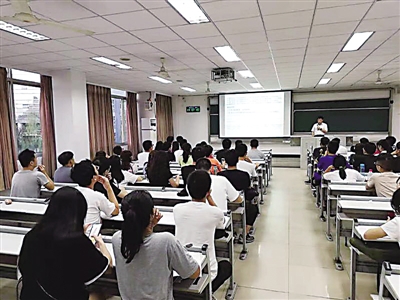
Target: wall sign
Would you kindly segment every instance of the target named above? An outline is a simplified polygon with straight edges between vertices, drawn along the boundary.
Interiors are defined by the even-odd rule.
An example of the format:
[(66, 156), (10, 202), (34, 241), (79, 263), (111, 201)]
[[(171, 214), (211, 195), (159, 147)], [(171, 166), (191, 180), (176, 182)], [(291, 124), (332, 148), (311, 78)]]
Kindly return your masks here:
[(189, 113), (196, 113), (200, 112), (200, 106), (187, 106), (186, 108), (186, 112)]

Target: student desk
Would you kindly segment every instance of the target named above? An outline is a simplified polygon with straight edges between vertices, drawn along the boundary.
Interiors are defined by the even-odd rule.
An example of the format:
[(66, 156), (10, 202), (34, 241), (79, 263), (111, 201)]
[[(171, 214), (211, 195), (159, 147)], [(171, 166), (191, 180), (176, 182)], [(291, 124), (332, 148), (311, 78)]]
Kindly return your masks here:
[(390, 199), (383, 198), (378, 198), (374, 201), (368, 201), (346, 200), (339, 200), (337, 205), (336, 228), (336, 255), (334, 259), (336, 268), (338, 270), (343, 270), (340, 251), (340, 237), (343, 236), (347, 237), (351, 237), (351, 231), (342, 227), (342, 222), (353, 222), (358, 219), (364, 219), (381, 220), (377, 223), (380, 224), (387, 218), (387, 214), (393, 210), (390, 204)]
[[(352, 300), (356, 300), (356, 272), (372, 273), (376, 273), (378, 267), (377, 263), (362, 253), (357, 249), (351, 246), (351, 252), (350, 275), (350, 296), (348, 299)], [(369, 241), (364, 239), (364, 234), (367, 230), (371, 228), (375, 228), (383, 223), (371, 225), (368, 222), (364, 223), (354, 224), (353, 229), (353, 236), (358, 238), (364, 241)], [(373, 241), (375, 243), (397, 243), (397, 241), (389, 238), (387, 237)]]
[[(209, 270), (209, 259), (206, 244), (201, 248), (195, 248), (197, 247), (188, 248), (188, 251), (201, 267), (203, 276), (195, 280), (189, 279), (182, 280), (178, 277), (174, 278), (174, 297), (177, 299), (186, 299), (194, 297), (194, 299), (203, 299), (212, 300), (211, 282), (211, 278), (207, 270)], [(0, 270), (1, 277), (15, 279), (17, 279), (17, 262), (24, 236), (31, 228), (18, 228), (6, 226), (0, 226)], [(94, 283), (93, 285), (108, 289), (106, 290), (113, 295), (119, 295), (115, 271), (110, 275), (105, 274)], [(111, 242), (111, 237), (104, 237), (108, 251), (109, 251), (113, 259), (113, 264), (115, 267), (115, 262), (113, 250)], [(176, 272), (174, 276), (179, 276)]]
[[(181, 168), (179, 167), (176, 168), (170, 167), (170, 170), (173, 175), (181, 175)], [(135, 174), (136, 175), (143, 175), (144, 173), (143, 174), (143, 169), (139, 169)]]
[[(138, 181), (133, 185), (132, 186), (144, 186), (149, 187), (154, 185), (150, 185), (150, 183), (148, 179), (147, 178), (145, 179), (141, 180), (143, 181)], [(182, 189), (184, 186), (184, 182), (182, 178), (181, 178), (179, 183), (179, 187)], [(130, 186), (132, 185), (128, 185)]]
[(381, 277), (379, 291), (379, 300), (385, 299), (383, 298), (383, 294), (386, 289), (395, 300), (399, 300), (400, 298), (400, 265), (391, 264), (387, 262), (384, 262), (382, 266)]

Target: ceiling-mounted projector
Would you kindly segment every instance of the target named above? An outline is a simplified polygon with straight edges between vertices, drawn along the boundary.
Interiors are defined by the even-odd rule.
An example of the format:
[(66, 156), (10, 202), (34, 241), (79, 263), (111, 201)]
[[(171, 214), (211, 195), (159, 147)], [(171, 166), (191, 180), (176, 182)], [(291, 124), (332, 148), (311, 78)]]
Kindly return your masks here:
[(212, 69), (211, 74), (211, 79), (214, 81), (219, 83), (224, 82), (224, 83), (228, 82), (237, 81), (235, 78), (235, 71), (231, 68), (228, 67), (224, 68), (218, 68)]

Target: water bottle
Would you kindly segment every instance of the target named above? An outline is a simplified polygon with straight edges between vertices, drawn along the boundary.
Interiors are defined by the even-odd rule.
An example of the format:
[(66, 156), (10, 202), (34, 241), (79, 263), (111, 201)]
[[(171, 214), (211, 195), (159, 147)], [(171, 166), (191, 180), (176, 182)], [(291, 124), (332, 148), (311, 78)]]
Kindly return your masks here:
[(360, 164), (360, 173), (365, 173), (365, 164)]
[(372, 177), (373, 173), (373, 170), (371, 169), (369, 169), (369, 171), (367, 175), (367, 180), (368, 180)]

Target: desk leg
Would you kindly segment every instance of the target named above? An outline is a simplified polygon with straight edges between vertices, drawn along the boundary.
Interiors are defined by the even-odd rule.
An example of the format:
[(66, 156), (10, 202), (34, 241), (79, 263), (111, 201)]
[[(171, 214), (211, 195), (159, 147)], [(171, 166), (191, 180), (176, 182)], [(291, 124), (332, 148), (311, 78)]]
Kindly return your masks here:
[(326, 233), (326, 237), (328, 241), (333, 241), (331, 231), (331, 202), (329, 197), (327, 197), (327, 222)]
[(230, 283), (228, 289), (226, 293), (225, 299), (229, 300), (233, 300), (235, 296), (237, 289), (237, 285), (235, 281), (234, 280), (235, 275), (234, 277), (235, 272), (234, 263), (235, 259), (234, 258), (234, 253), (233, 236), (230, 242), (228, 247), (229, 249), (229, 260), (232, 266), (232, 274), (230, 278)]
[(351, 246), (351, 251), (350, 276), (350, 298), (349, 296), (348, 300), (356, 300), (356, 275), (357, 257), (358, 255), (355, 250)]
[(326, 219), (324, 215), (324, 203), (326, 207), (326, 203), (325, 195), (324, 191), (325, 189), (320, 186), (319, 187), (320, 207), (320, 220), (325, 223)]
[(267, 178), (267, 166), (266, 166), (262, 169), (263, 171), (263, 175), (264, 183), (265, 193), (267, 192), (267, 188), (269, 184)]
[(342, 271), (343, 270), (343, 266), (340, 255), (340, 237), (341, 225), (341, 221), (337, 216), (336, 219), (336, 255), (334, 259), (335, 265), (336, 270)]
[(244, 199), (243, 203), (243, 207), (244, 209), (242, 217), (242, 231), (243, 243), (243, 247), (239, 257), (240, 260), (245, 260), (247, 257), (248, 252), (246, 238), (246, 203)]
[[(260, 198), (260, 204), (264, 204), (263, 189), (263, 183), (262, 174), (258, 174), (258, 182), (259, 186)], [(260, 207), (259, 208), (260, 210)]]

